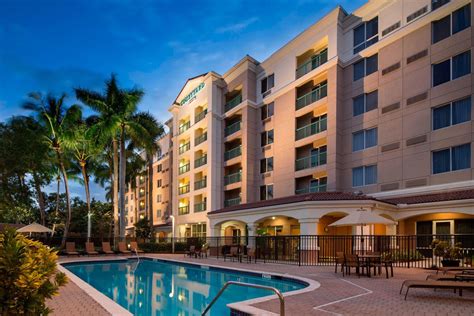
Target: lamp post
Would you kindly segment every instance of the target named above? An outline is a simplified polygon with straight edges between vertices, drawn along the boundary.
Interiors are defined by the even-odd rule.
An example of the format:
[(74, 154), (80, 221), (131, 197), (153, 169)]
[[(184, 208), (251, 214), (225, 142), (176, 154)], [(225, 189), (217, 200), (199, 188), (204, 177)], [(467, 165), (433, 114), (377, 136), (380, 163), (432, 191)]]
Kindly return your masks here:
[(175, 251), (175, 239), (174, 241), (175, 235), (175, 217), (172, 215), (170, 215), (170, 217), (172, 221), (172, 251), (173, 255)]

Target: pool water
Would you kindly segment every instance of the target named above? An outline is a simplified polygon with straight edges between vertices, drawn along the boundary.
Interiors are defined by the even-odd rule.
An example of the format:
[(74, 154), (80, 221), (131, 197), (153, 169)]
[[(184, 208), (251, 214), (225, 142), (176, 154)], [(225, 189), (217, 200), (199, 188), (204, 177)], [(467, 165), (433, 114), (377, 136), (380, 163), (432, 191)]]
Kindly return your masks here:
[[(142, 259), (139, 263), (135, 260), (89, 262), (62, 264), (66, 268), (83, 280), (128, 310), (135, 315), (200, 315), (222, 287), (228, 281), (238, 281), (275, 287), (282, 292), (294, 291), (306, 287), (305, 283), (277, 277), (268, 278), (256, 273), (248, 273), (231, 270), (159, 260), (146, 260)], [(230, 310), (225, 306), (230, 303), (274, 294), (266, 290), (230, 285), (211, 309), (207, 315), (230, 315)]]

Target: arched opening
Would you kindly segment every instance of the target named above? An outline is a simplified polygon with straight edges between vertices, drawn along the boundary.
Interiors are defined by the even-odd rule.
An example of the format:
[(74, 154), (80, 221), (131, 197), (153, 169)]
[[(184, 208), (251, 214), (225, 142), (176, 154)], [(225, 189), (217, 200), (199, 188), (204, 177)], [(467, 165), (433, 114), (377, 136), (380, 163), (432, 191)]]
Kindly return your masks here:
[(297, 219), (292, 217), (284, 216), (275, 216), (266, 217), (261, 219), (256, 222), (258, 225), (256, 235), (278, 236), (296, 236), (300, 234), (300, 225)]
[(245, 238), (247, 235), (247, 227), (246, 223), (241, 221), (235, 220), (228, 220), (223, 222), (222, 222), (215, 225), (215, 229), (219, 231), (219, 236), (224, 237), (222, 240), (225, 245), (242, 244), (242, 238)]

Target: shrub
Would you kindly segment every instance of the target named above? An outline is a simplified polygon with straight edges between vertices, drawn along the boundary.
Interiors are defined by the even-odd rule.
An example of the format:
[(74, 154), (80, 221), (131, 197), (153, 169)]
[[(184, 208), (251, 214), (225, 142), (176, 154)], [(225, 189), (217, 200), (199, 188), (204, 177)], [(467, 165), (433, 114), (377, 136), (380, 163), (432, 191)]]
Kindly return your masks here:
[(0, 234), (0, 315), (47, 315), (52, 311), (45, 304), (45, 300), (50, 298), (58, 293), (59, 287), (67, 283), (67, 277), (62, 273), (56, 270), (57, 253), (40, 242), (30, 240), (22, 235), (15, 232), (14, 230), (9, 229)]
[[(139, 248), (146, 252), (151, 253), (171, 253), (172, 251), (172, 245), (170, 242), (154, 243), (150, 242), (148, 243), (144, 243), (139, 245)], [(175, 252), (184, 252), (188, 247), (187, 248), (187, 243), (183, 242), (175, 242)]]
[(431, 245), (431, 248), (434, 249), (434, 254), (437, 256), (441, 257), (446, 260), (457, 260), (462, 258), (461, 245), (461, 243), (457, 243), (453, 245), (451, 245), (451, 243), (447, 241), (441, 241), (437, 239), (434, 239)]

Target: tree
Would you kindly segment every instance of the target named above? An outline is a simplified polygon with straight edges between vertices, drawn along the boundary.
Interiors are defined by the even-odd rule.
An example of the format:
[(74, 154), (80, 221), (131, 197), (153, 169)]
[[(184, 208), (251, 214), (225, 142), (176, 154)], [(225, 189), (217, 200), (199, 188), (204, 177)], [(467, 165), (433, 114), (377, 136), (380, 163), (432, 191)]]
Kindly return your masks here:
[(39, 93), (29, 93), (29, 101), (25, 102), (24, 108), (36, 111), (38, 122), (45, 128), (44, 139), (56, 156), (56, 162), (62, 175), (65, 188), (67, 209), (67, 215), (61, 247), (64, 247), (67, 238), (71, 217), (70, 193), (64, 155), (64, 141), (68, 138), (68, 134), (73, 130), (73, 126), (78, 122), (82, 115), (81, 108), (75, 104), (68, 108), (64, 105), (65, 95), (56, 98), (49, 93), (45, 98)]
[(134, 225), (135, 227), (135, 234), (137, 238), (145, 240), (150, 238), (151, 234), (151, 229), (148, 218), (144, 217), (136, 222)]

